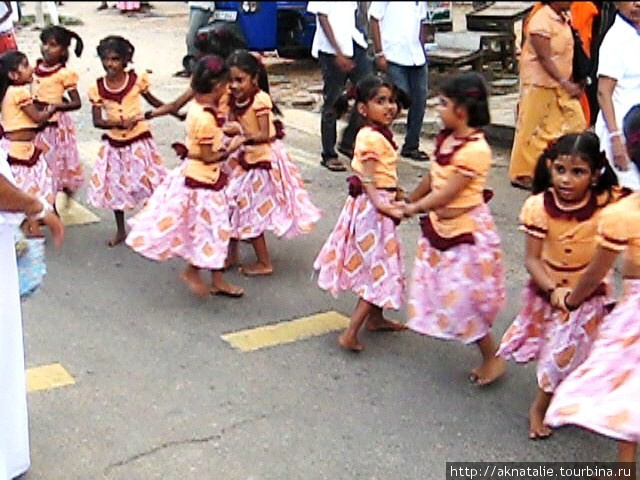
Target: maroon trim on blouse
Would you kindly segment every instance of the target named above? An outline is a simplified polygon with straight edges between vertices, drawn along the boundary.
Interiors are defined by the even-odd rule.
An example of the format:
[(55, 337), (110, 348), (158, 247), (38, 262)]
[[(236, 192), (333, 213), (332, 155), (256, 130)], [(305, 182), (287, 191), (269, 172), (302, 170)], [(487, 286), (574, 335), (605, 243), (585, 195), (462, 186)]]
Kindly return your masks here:
[(588, 263), (584, 264), (585, 265), (571, 267), (567, 266), (562, 266), (556, 265), (552, 263), (547, 260), (544, 260), (544, 263), (550, 267), (552, 269), (559, 272), (577, 272), (585, 269), (588, 265)]
[(44, 63), (42, 59), (37, 59), (36, 66), (34, 70), (35, 75), (41, 78), (48, 77), (56, 73), (60, 70), (65, 67), (66, 63), (61, 63), (50, 69), (45, 69), (43, 66)]
[(237, 159), (240, 166), (246, 171), (258, 169), (265, 170), (271, 170), (272, 166), (270, 161), (261, 161), (254, 163), (248, 163), (245, 158), (245, 153), (243, 149), (239, 154)]
[(475, 240), (472, 233), (465, 233), (457, 235), (453, 237), (441, 237), (436, 231), (428, 215), (424, 215), (420, 220), (421, 227), (423, 235), (429, 242), (431, 246), (440, 251), (444, 251), (463, 244), (475, 244)]
[(377, 124), (373, 124), (368, 126), (373, 130), (381, 134), (391, 145), (394, 150), (399, 149), (393, 138), (393, 134), (389, 127)]
[(596, 195), (592, 193), (590, 198), (585, 205), (577, 209), (568, 211), (563, 209), (557, 205), (555, 198), (551, 190), (544, 191), (543, 198), (544, 208), (547, 214), (554, 219), (574, 220), (581, 222), (588, 220), (593, 216), (598, 208), (598, 203)]
[(633, 190), (627, 187), (622, 187), (620, 191), (620, 198), (624, 198), (628, 196), (633, 193)]
[[(350, 196), (354, 198), (366, 192), (365, 191), (363, 184), (360, 178), (356, 175), (352, 175), (347, 178), (348, 188), (348, 192)], [(381, 190), (394, 193), (399, 189), (396, 187), (392, 187), (380, 188), (376, 187), (377, 190)]]
[[(541, 289), (530, 279), (528, 286), (535, 294), (549, 302), (550, 300), (550, 293)], [(596, 288), (584, 301), (587, 301), (597, 296), (603, 296), (607, 295), (607, 287), (605, 283), (600, 283)]]
[(153, 137), (150, 131), (146, 131), (130, 139), (120, 140), (111, 138), (107, 134), (103, 134), (102, 139), (108, 142), (111, 147), (118, 148), (123, 148), (131, 145), (136, 142), (140, 140), (153, 138)]
[(97, 84), (98, 92), (101, 98), (108, 100), (114, 101), (120, 104), (124, 98), (131, 90), (137, 82), (137, 75), (133, 70), (128, 72), (128, 80), (125, 86), (120, 90), (116, 92), (111, 91), (107, 89), (105, 81), (105, 77), (102, 77), (97, 80)]
[(10, 165), (16, 165), (29, 167), (33, 167), (37, 162), (39, 158), (42, 151), (36, 146), (33, 153), (29, 159), (22, 159), (9, 155), (7, 156), (7, 160)]
[(436, 138), (436, 148), (435, 155), (436, 161), (439, 165), (444, 166), (449, 165), (454, 154), (465, 145), (469, 142), (481, 139), (482, 137), (482, 131), (478, 130), (475, 130), (467, 136), (462, 137), (454, 136), (454, 139), (459, 141), (460, 143), (454, 145), (452, 151), (445, 154), (440, 151), (444, 140), (454, 132), (450, 129), (443, 129), (438, 134)]
[(215, 183), (211, 183), (203, 182), (187, 176), (185, 178), (185, 186), (192, 189), (205, 189), (219, 191), (223, 189), (227, 185), (228, 181), (228, 175), (224, 172), (221, 171), (217, 180)]

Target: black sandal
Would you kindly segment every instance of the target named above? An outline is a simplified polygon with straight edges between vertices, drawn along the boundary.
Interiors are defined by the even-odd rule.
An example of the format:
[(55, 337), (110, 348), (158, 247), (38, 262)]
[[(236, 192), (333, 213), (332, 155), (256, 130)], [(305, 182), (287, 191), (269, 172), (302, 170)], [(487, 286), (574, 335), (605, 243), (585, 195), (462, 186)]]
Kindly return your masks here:
[(407, 151), (401, 152), (401, 156), (412, 159), (416, 161), (428, 162), (430, 159), (429, 155), (425, 152), (420, 150), (414, 150), (412, 151)]
[(327, 158), (321, 160), (321, 165), (330, 170), (336, 172), (343, 172), (347, 170), (346, 166), (339, 159), (335, 157)]

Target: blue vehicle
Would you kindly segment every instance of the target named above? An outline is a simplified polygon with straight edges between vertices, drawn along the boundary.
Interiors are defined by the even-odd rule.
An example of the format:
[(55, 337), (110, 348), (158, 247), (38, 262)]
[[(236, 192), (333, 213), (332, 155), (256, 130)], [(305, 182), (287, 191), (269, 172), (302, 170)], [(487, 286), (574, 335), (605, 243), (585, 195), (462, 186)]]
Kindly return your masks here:
[(242, 2), (222, 1), (216, 3), (216, 8), (213, 15), (213, 22), (203, 28), (204, 31), (222, 27), (231, 28), (246, 42), (248, 49), (256, 51), (272, 51), (277, 50), (280, 56), (309, 54), (316, 26), (315, 16), (307, 11), (307, 2), (293, 1), (280, 1)]

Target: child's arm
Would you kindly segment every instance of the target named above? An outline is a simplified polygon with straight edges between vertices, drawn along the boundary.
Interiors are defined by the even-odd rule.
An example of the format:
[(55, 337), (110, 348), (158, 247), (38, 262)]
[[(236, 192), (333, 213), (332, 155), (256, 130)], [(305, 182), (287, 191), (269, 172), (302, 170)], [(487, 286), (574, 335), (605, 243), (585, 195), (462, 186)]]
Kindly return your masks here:
[(543, 239), (527, 234), (526, 238), (525, 255), (525, 265), (533, 281), (539, 288), (541, 290), (550, 294), (556, 289), (557, 285), (549, 275), (542, 259)]
[(179, 110), (191, 100), (194, 96), (193, 90), (190, 87), (178, 97), (174, 100), (158, 107), (146, 114), (147, 119), (153, 118), (170, 114), (175, 116), (179, 116)]
[(420, 199), (405, 206), (404, 211), (405, 216), (412, 216), (417, 214), (444, 207), (454, 200), (465, 187), (472, 181), (472, 177), (456, 172), (451, 177), (443, 189), (435, 191), (430, 190), (428, 194)]
[(23, 112), (27, 114), (35, 123), (42, 124), (47, 122), (56, 111), (56, 106), (51, 104), (47, 106), (44, 110), (39, 110), (33, 102), (22, 107)]
[(268, 114), (264, 114), (257, 117), (259, 128), (259, 132), (256, 134), (250, 134), (246, 135), (245, 144), (253, 145), (265, 143), (269, 143), (275, 139), (269, 136), (269, 132), (270, 128), (269, 121), (270, 116)]
[[(155, 108), (159, 108), (165, 105), (161, 100), (156, 97), (149, 91), (146, 91), (141, 93), (141, 94), (145, 100)], [(170, 110), (171, 115), (172, 115), (177, 118), (182, 120), (182, 118), (179, 114), (175, 113), (173, 113), (173, 110)]]
[(56, 111), (72, 111), (77, 110), (81, 108), (81, 99), (78, 90), (74, 88), (67, 91), (70, 101), (66, 102), (64, 101), (58, 104), (54, 104)]
[(612, 267), (619, 253), (615, 251), (599, 245), (595, 254), (586, 270), (581, 276), (572, 292), (564, 299), (564, 305), (570, 310), (577, 308), (600, 284)]
[(431, 190), (431, 180), (430, 175), (431, 174), (427, 173), (416, 187), (407, 197), (407, 203), (412, 203), (417, 201), (427, 195)]
[(373, 180), (374, 176), (374, 171), (375, 159), (366, 159), (363, 161), (364, 169), (364, 174), (361, 180), (365, 191), (371, 201), (377, 210), (384, 215), (394, 219), (402, 219), (402, 211), (400, 208), (385, 204), (381, 200)]
[(207, 163), (218, 163), (227, 160), (230, 154), (237, 150), (245, 141), (244, 136), (239, 135), (232, 138), (228, 145), (222, 149), (214, 151), (211, 144), (200, 144), (200, 156), (196, 157), (192, 156), (188, 157)]

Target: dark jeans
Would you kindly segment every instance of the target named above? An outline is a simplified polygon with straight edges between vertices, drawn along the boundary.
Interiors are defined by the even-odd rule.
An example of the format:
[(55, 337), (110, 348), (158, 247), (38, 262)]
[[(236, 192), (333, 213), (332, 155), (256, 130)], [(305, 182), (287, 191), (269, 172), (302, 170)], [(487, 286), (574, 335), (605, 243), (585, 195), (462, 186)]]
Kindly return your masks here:
[(404, 144), (401, 150), (403, 152), (409, 152), (417, 150), (419, 146), (420, 133), (423, 125), (423, 119), (425, 112), (427, 96), (428, 80), (428, 68), (426, 64), (422, 66), (404, 66), (389, 62), (387, 64), (387, 79), (406, 92), (409, 96), (411, 100), (411, 105), (408, 111), (407, 124), (407, 131), (405, 137)]
[[(323, 78), (323, 102), (321, 120), (322, 159), (337, 158), (335, 149), (337, 134), (336, 124), (337, 118), (333, 107), (335, 102), (344, 91), (347, 80), (350, 80), (353, 85), (357, 84), (361, 79), (372, 72), (373, 68), (372, 62), (365, 49), (354, 43), (354, 54), (353, 59), (355, 66), (351, 72), (347, 73), (340, 71), (335, 62), (335, 55), (319, 52), (319, 63)], [(343, 133), (340, 147), (349, 151), (353, 150), (356, 136), (362, 122), (359, 114), (354, 108), (349, 117), (348, 124)]]

